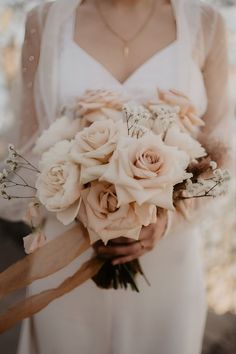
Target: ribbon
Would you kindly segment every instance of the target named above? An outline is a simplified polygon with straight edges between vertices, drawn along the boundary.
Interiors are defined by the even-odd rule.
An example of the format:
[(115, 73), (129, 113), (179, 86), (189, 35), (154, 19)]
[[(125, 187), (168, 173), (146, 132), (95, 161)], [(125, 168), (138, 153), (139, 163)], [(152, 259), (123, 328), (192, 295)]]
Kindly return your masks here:
[(89, 238), (86, 233), (87, 231), (83, 228), (81, 224), (77, 224), (71, 229), (65, 232), (55, 239), (49, 242), (38, 250), (12, 265), (0, 274), (0, 299), (4, 296), (12, 292), (27, 286), (34, 281), (48, 276), (56, 272), (65, 267), (69, 264), (76, 258), (86, 251), (90, 246)]
[[(70, 264), (76, 258), (86, 251), (90, 248), (90, 243), (87, 231), (81, 224), (76, 224), (73, 228), (65, 232), (60, 236), (49, 242), (32, 254), (27, 256), (0, 273), (0, 298), (29, 285), (34, 281), (44, 278), (56, 272)], [(103, 265), (104, 261), (95, 257), (84, 263), (78, 271), (72, 276), (63, 281), (57, 288), (46, 290), (40, 293), (27, 298), (12, 306), (4, 313), (0, 315), (0, 334), (12, 327), (18, 322), (37, 313), (53, 301), (58, 298), (71, 291), (95, 275)]]
[(26, 298), (7, 310), (4, 314), (0, 315), (0, 334), (8, 330), (12, 327), (18, 322), (22, 320), (35, 314), (46, 307), (50, 303), (60, 297), (68, 293), (74, 289), (79, 286), (92, 277), (99, 271), (105, 261), (97, 258), (92, 258), (92, 259), (83, 264), (79, 270), (72, 276), (68, 278), (64, 281), (56, 288), (44, 291), (36, 295)]

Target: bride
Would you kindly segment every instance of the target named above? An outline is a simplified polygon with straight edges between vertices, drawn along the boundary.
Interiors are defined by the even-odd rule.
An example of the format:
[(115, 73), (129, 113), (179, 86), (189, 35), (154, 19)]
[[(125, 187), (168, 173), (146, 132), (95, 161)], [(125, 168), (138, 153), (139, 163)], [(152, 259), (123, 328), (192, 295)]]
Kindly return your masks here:
[[(20, 144), (28, 155), (39, 133), (51, 123), (62, 108), (76, 97), (83, 95), (86, 90), (103, 88), (127, 93), (137, 100), (155, 97), (157, 87), (164, 89), (174, 88), (188, 95), (205, 121), (205, 126), (201, 133), (201, 141), (220, 138), (221, 142), (227, 141), (227, 134), (229, 103), (227, 88), (228, 82), (228, 69), (225, 30), (222, 18), (212, 7), (194, 0), (58, 0), (35, 8), (28, 14), (22, 56), (23, 95), (19, 115), (21, 125), (20, 134)], [(116, 263), (122, 263), (141, 256), (141, 261), (151, 283), (151, 288), (142, 283), (140, 294), (122, 290), (101, 290), (91, 281), (54, 302), (38, 314), (23, 322), (18, 354), (200, 354), (206, 315), (206, 304), (202, 263), (200, 252), (201, 220), (188, 222), (176, 214), (171, 219), (164, 215), (159, 218), (156, 224), (142, 230), (139, 242), (112, 245), (105, 248), (99, 243), (95, 247), (97, 254), (116, 257)], [(76, 271), (81, 263), (90, 256), (91, 250), (85, 255), (54, 275), (39, 281), (29, 287), (27, 291), (31, 294), (56, 286)], [(48, 241), (61, 233), (61, 226), (53, 216), (48, 216), (45, 231)], [(12, 219), (19, 218), (22, 204), (14, 204), (11, 209), (2, 208), (1, 216)]]

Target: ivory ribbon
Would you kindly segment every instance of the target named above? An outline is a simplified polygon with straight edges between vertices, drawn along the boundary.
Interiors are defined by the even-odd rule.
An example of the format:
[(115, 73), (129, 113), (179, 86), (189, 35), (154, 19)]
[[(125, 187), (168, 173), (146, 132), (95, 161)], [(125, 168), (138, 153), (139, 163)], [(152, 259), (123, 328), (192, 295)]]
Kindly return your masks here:
[(48, 276), (56, 272), (70, 264), (73, 260), (86, 251), (90, 246), (89, 238), (86, 233), (87, 231), (83, 228), (81, 224), (77, 224), (71, 229), (65, 232), (55, 239), (49, 242), (35, 252), (27, 256), (14, 264), (1, 273), (0, 274), (0, 299), (4, 296), (12, 292), (22, 288), (30, 284), (34, 281)]
[(0, 334), (6, 331), (12, 327), (18, 322), (22, 320), (35, 314), (44, 308), (50, 303), (54, 300), (68, 293), (95, 275), (99, 271), (105, 261), (97, 258), (93, 258), (82, 265), (80, 269), (72, 276), (68, 278), (63, 282), (56, 288), (44, 291), (36, 295), (34, 295), (21, 301), (12, 307), (0, 316)]

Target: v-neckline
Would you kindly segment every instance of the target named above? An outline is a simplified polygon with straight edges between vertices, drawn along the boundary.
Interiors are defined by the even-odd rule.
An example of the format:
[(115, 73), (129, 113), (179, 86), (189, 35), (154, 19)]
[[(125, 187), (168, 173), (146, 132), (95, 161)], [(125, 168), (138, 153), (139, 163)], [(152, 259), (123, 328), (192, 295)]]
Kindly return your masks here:
[(176, 10), (172, 0), (170, 0), (171, 4), (173, 13), (175, 18), (176, 26), (176, 39), (159, 50), (157, 51), (148, 58), (135, 69), (130, 73), (132, 74), (128, 75), (126, 79), (122, 81), (115, 77), (113, 73), (102, 63), (81, 46), (75, 39), (76, 25), (76, 11), (73, 15), (71, 36), (72, 36), (71, 40), (73, 45), (85, 55), (89, 59), (111, 78), (117, 84), (121, 87), (123, 87), (138, 73), (157, 57), (161, 56), (163, 54), (171, 48), (178, 44), (179, 40), (179, 28), (176, 14)]
[(97, 59), (80, 46), (78, 43), (73, 40), (72, 44), (75, 48), (76, 49), (82, 52), (84, 56), (85, 56), (97, 66), (119, 86), (121, 87), (125, 87), (136, 75), (152, 62), (156, 58), (161, 56), (173, 47), (177, 46), (178, 40), (179, 39), (176, 39), (162, 49), (156, 52), (148, 58), (129, 75), (125, 80), (121, 81), (115, 77), (108, 68)]

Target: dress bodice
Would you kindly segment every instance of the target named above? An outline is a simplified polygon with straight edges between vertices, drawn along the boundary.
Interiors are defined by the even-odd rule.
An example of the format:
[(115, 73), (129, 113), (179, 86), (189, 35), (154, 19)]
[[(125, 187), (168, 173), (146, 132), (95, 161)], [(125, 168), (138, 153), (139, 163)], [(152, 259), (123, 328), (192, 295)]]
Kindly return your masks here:
[(166, 47), (152, 56), (146, 61), (125, 80), (122, 84), (99, 62), (82, 48), (74, 41), (74, 35), (75, 17), (73, 14), (65, 24), (61, 36), (61, 45), (59, 67), (59, 103), (61, 107), (69, 103), (89, 89), (110, 89), (126, 93), (133, 99), (138, 101), (148, 99), (155, 97), (157, 88), (166, 89), (177, 89), (188, 95), (197, 108), (200, 115), (204, 114), (207, 104), (207, 99), (205, 87), (201, 71), (188, 50), (188, 58), (186, 58), (186, 63), (181, 64), (190, 66), (186, 72), (183, 69), (181, 75), (186, 75), (185, 80), (179, 80), (179, 69), (177, 57), (182, 38), (178, 35), (176, 40)]
[[(18, 354), (84, 353), (109, 354), (136, 354), (145, 353), (154, 354), (158, 353), (167, 354), (197, 354), (201, 352), (201, 343), (205, 325), (206, 304), (204, 291), (200, 245), (201, 239), (198, 226), (191, 223), (184, 223), (169, 233), (152, 251), (145, 254), (140, 261), (152, 286), (147, 286), (141, 279), (137, 279), (141, 289), (138, 295), (132, 291), (118, 290), (111, 290), (102, 291), (89, 281), (49, 305), (42, 311), (24, 322), (21, 341)], [(50, 13), (47, 30), (44, 34), (46, 40), (41, 55), (38, 85), (39, 91), (44, 100), (42, 116), (47, 127), (56, 117), (56, 111), (82, 94), (88, 89), (107, 88), (126, 92), (135, 99), (151, 98), (156, 95), (156, 88), (168, 89), (174, 88), (184, 92), (195, 104), (200, 115), (205, 114), (207, 103), (207, 96), (202, 74), (192, 57), (192, 49), (186, 36), (191, 35), (197, 27), (191, 20), (189, 26), (185, 26), (186, 12), (182, 10), (182, 3), (191, 5), (189, 14), (196, 14), (191, 7), (195, 0), (171, 0), (172, 5), (176, 5), (177, 40), (150, 58), (142, 65), (122, 84), (113, 77), (106, 68), (74, 42), (74, 18), (71, 13), (81, 0), (61, 0), (54, 2), (54, 10)], [(77, 272), (83, 262), (89, 259), (92, 251), (77, 258), (67, 267), (52, 275), (33, 283), (28, 290), (29, 294), (36, 294), (63, 283)], [(47, 218), (44, 231), (47, 237), (54, 238), (62, 232), (62, 226), (55, 217)], [(60, 49), (52, 40), (60, 31), (61, 37)], [(36, 351), (32, 349), (36, 344), (40, 349)], [(64, 23), (63, 30), (58, 24)], [(51, 74), (53, 80), (49, 80)], [(201, 2), (196, 0), (197, 5)]]

